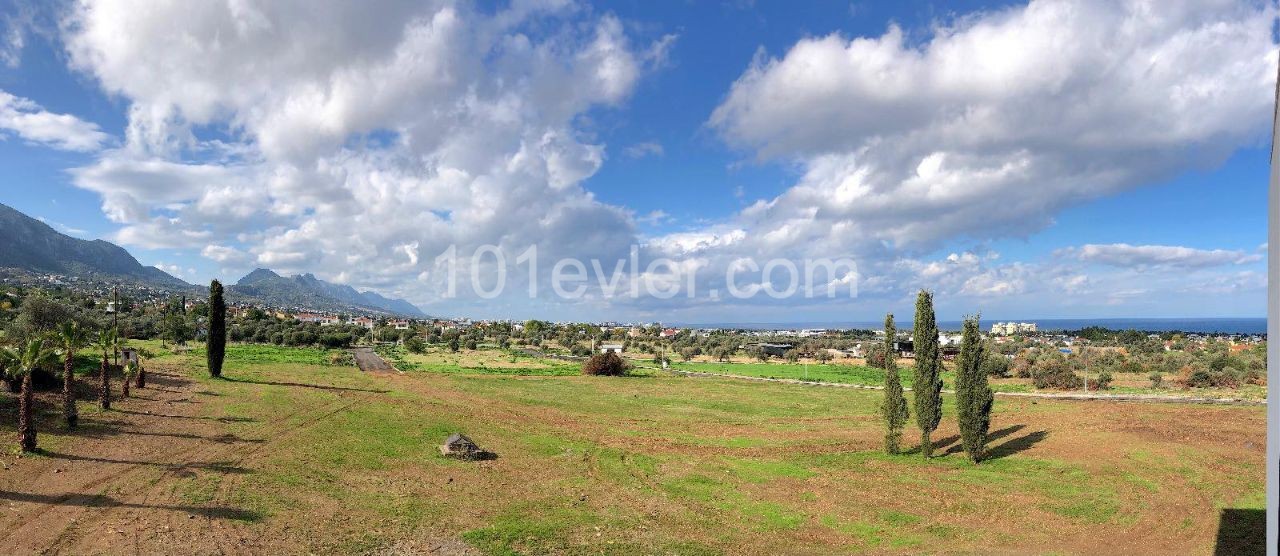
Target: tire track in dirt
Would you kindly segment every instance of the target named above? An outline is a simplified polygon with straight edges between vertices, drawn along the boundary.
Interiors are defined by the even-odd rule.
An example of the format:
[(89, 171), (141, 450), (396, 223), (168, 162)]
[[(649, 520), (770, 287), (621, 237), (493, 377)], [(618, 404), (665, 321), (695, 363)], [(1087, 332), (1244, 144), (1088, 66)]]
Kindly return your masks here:
[[(87, 436), (94, 455), (66, 454), (67, 467), (81, 467), (77, 470), (68, 469), (68, 476), (88, 468), (89, 477), (69, 485), (64, 481), (30, 481), (25, 487), (59, 482), (64, 492), (31, 495), (32, 501), (44, 503), (24, 516), (21, 525), (0, 538), (0, 544), (10, 545), (15, 538), (22, 543), (24, 552), (59, 553), (77, 538), (75, 534), (122, 512), (137, 513), (159, 510), (165, 513), (202, 511), (199, 506), (149, 505), (149, 496), (133, 494), (123, 497), (112, 497), (107, 494), (115, 485), (132, 485), (143, 481), (150, 468), (161, 468), (160, 477), (150, 484), (159, 485), (164, 478), (193, 469), (227, 470), (228, 466), (205, 461), (207, 455), (218, 455), (218, 451), (207, 449), (212, 445), (225, 445), (230, 440), (226, 435), (210, 438), (192, 434), (192, 426), (173, 426), (186, 420), (205, 420), (227, 422), (223, 418), (196, 417), (187, 412), (156, 413), (154, 405), (165, 404), (171, 412), (177, 402), (193, 408), (200, 402), (191, 402), (192, 382), (183, 376), (152, 372), (155, 377), (167, 377), (167, 381), (178, 383), (179, 389), (153, 388), (149, 390), (170, 394), (164, 399), (150, 399), (153, 403), (136, 404), (122, 400), (117, 401), (117, 410), (105, 416), (131, 415), (125, 422), (133, 427), (130, 431), (116, 431), (119, 436), (130, 436), (128, 442)], [(96, 420), (83, 418), (84, 429), (92, 428)], [(160, 417), (167, 426), (155, 427), (151, 421)], [(33, 532), (26, 524), (39, 523), (40, 527)], [(120, 410), (125, 403), (139, 410)], [(87, 460), (95, 463), (77, 465), (77, 460)], [(47, 527), (61, 522), (62, 528)], [(128, 444), (126, 451), (119, 450), (122, 444)], [(59, 464), (50, 460), (45, 467)], [(179, 449), (168, 449), (177, 443)], [(157, 427), (166, 432), (154, 432)], [(119, 427), (121, 420), (112, 423)], [(132, 401), (149, 399), (140, 397)]]
[[(188, 463), (176, 463), (166, 468), (147, 490), (120, 501), (119, 505), (108, 507), (91, 515), (88, 520), (76, 520), (41, 552), (57, 553), (63, 551), (75, 552), (76, 543), (84, 539), (76, 533), (117, 518), (127, 525), (135, 523), (138, 516), (150, 513), (154, 507), (173, 509), (164, 513), (165, 530), (171, 538), (187, 526), (176, 514), (186, 513), (188, 521), (197, 518), (202, 540), (215, 542), (220, 554), (256, 552), (255, 547), (245, 545), (246, 533), (245, 525), (227, 516), (205, 515), (183, 511), (181, 504), (173, 503), (172, 492), (175, 480), (184, 472), (189, 473), (192, 463), (202, 461), (216, 461), (226, 469), (244, 469), (244, 464), (265, 449), (350, 408), (361, 400), (350, 400), (354, 393), (337, 392), (341, 399), (323, 406), (300, 409), (275, 420), (279, 425), (257, 432), (265, 437), (259, 442), (246, 442), (242, 439), (227, 441), (215, 440), (199, 444), (194, 448), (171, 453)], [(211, 500), (222, 498), (239, 480), (237, 475), (226, 473)], [(132, 545), (136, 553), (145, 553), (155, 548), (151, 542), (146, 550), (135, 525)], [(300, 416), (318, 411), (322, 414), (305, 417), (301, 422), (294, 422)], [(131, 469), (115, 476), (120, 479)], [(207, 508), (216, 512), (219, 508)]]
[[(25, 524), (39, 523), (44, 524), (51, 519), (50, 514), (82, 514), (92, 507), (108, 506), (111, 502), (102, 500), (105, 496), (101, 492), (107, 484), (145, 470), (147, 465), (138, 464), (105, 473), (93, 473), (86, 479), (71, 487), (74, 492), (42, 497), (51, 499), (21, 521)], [(25, 539), (32, 539), (30, 530), (24, 524), (23, 527), (9, 529), (0, 539), (0, 543), (6, 543), (15, 537)], [(159, 453), (159, 461), (170, 461), (190, 450), (179, 450)], [(81, 430), (91, 428), (97, 419), (81, 415)], [(163, 388), (150, 388), (155, 392), (186, 393)], [(124, 400), (116, 400), (116, 414), (122, 413), (118, 407), (124, 404)], [(174, 399), (154, 401), (172, 405)], [(45, 466), (57, 466), (56, 461), (47, 461)], [(65, 521), (65, 523), (78, 523), (75, 518)], [(157, 456), (156, 452), (147, 452), (146, 456)], [(151, 373), (152, 377), (165, 375), (160, 373)], [(61, 473), (61, 468), (55, 468), (54, 474)], [(43, 483), (33, 480), (27, 484)], [(99, 493), (89, 493), (85, 491), (99, 491)], [(101, 443), (112, 442), (99, 439)]]
[[(9, 512), (0, 513), (0, 544), (10, 553), (102, 552), (105, 546), (115, 546), (107, 552), (121, 552), (127, 544), (133, 552), (157, 552), (155, 545), (145, 550), (141, 533), (154, 533), (134, 526), (164, 524), (172, 534), (192, 529), (183, 515), (203, 514), (205, 531), (220, 531), (225, 521), (217, 513), (231, 508), (174, 502), (174, 481), (202, 469), (235, 478), (233, 471), (266, 448), (269, 442), (251, 443), (228, 433), (218, 423), (229, 423), (227, 418), (196, 416), (198, 384), (182, 375), (152, 371), (156, 386), (142, 391), (136, 398), (117, 400), (115, 412), (82, 414), (81, 429), (71, 437), (72, 442), (43, 457), (27, 457), (14, 463), (10, 473), (0, 475), (0, 495), (9, 501)], [(338, 401), (290, 412), (262, 431), (266, 440), (279, 441), (351, 407), (360, 400), (342, 391)], [(225, 545), (217, 551), (244, 551), (243, 547)], [(42, 423), (53, 421), (52, 412), (42, 412)], [(145, 490), (120, 493), (143, 483)], [(132, 528), (130, 537), (114, 537)], [(113, 520), (119, 520), (119, 527), (106, 527)], [(169, 551), (184, 552), (177, 543)]]

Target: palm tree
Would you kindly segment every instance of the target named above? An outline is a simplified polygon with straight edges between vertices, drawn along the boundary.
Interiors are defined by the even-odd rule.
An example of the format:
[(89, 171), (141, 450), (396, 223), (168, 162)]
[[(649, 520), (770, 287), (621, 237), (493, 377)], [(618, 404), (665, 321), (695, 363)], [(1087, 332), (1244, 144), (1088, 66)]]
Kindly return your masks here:
[(127, 399), (130, 395), (130, 384), (131, 380), (134, 376), (136, 369), (134, 363), (127, 361), (123, 367), (122, 372), (123, 376), (122, 385), (122, 397)]
[(110, 393), (109, 370), (109, 357), (118, 346), (118, 337), (114, 329), (104, 329), (99, 332), (95, 345), (102, 353), (100, 372), (99, 402), (102, 409), (110, 409), (111, 394)]
[(140, 348), (136, 350), (138, 365), (137, 371), (136, 388), (145, 388), (146, 374), (146, 369), (143, 363), (144, 360), (152, 357), (152, 353), (145, 349)]
[(68, 321), (63, 323), (59, 330), (57, 338), (61, 346), (61, 352), (64, 358), (63, 365), (63, 391), (64, 415), (68, 428), (74, 429), (78, 421), (78, 415), (74, 390), (74, 365), (75, 351), (85, 344), (86, 338), (83, 329), (74, 321)]
[[(10, 380), (8, 370), (13, 364), (10, 358), (0, 356), (0, 380), (4, 380), (9, 388), (10, 393), (16, 393), (19, 391), (13, 387), (17, 382)], [(3, 347), (3, 343), (5, 339), (5, 331), (0, 329), (0, 347)]]
[[(15, 375), (10, 375), (10, 368), (16, 366), (16, 362), (8, 359), (0, 358), (0, 380), (4, 381), (10, 393), (17, 394), (20, 392), (20, 378)], [(0, 345), (3, 345), (6, 335), (6, 331), (0, 330)]]
[(33, 396), (32, 374), (36, 369), (50, 367), (57, 363), (57, 352), (46, 346), (43, 339), (32, 339), (19, 348), (5, 348), (3, 357), (10, 373), (22, 376), (22, 381), (19, 410), (18, 436), (21, 449), (25, 452), (34, 452), (37, 446), (37, 434), (32, 414), (34, 401)]

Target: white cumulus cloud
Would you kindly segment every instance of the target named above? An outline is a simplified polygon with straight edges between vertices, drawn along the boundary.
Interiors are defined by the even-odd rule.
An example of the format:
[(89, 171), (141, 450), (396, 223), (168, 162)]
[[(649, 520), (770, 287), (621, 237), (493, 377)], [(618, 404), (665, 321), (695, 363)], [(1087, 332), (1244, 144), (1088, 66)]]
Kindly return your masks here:
[(257, 264), (285, 271), (307, 271), (427, 302), (437, 299), (445, 274), (435, 271), (435, 257), (451, 244), (464, 256), (481, 244), (503, 245), (513, 254), (533, 242), (548, 256), (625, 253), (635, 234), (631, 211), (597, 202), (580, 184), (603, 165), (606, 151), (583, 116), (590, 110), (620, 108), (645, 72), (663, 62), (674, 37), (659, 37), (651, 45), (631, 38), (617, 17), (592, 13), (571, 2), (517, 2), (491, 13), (455, 1), (383, 1), (375, 5), (299, 1), (137, 4), (126, 0), (81, 0), (68, 7), (63, 38), (72, 66), (129, 103), (125, 144), (73, 173), (76, 185), (101, 194), (105, 213), (124, 226), (115, 239), (134, 245), (203, 248), (203, 255), (220, 263)]
[(1130, 268), (1198, 268), (1249, 263), (1261, 260), (1261, 255), (1236, 250), (1214, 249), (1210, 250), (1168, 245), (1133, 245), (1122, 243), (1114, 244), (1089, 244), (1074, 248), (1059, 250), (1058, 255), (1075, 258), (1081, 261)]
[(111, 138), (106, 133), (102, 132), (96, 124), (82, 120), (74, 115), (49, 112), (34, 101), (0, 90), (0, 130), (5, 130), (28, 142), (70, 151), (96, 151)]
[(709, 124), (729, 142), (765, 159), (797, 160), (804, 172), (793, 188), (758, 208), (760, 235), (784, 226), (803, 227), (796, 240), (808, 240), (841, 223), (853, 227), (852, 237), (889, 241), (900, 247), (931, 247), (954, 237), (989, 238), (1028, 234), (1048, 225), (1061, 208), (1201, 167), (1216, 165), (1237, 148), (1262, 141), (1269, 126), (1277, 58), (1272, 33), (1277, 11), (1273, 4), (1226, 0), (1153, 2), (1142, 1), (1034, 0), (1028, 4), (965, 16), (935, 25), (923, 38), (893, 25), (879, 37), (848, 37), (838, 34), (802, 39), (777, 58), (761, 52), (710, 117)]

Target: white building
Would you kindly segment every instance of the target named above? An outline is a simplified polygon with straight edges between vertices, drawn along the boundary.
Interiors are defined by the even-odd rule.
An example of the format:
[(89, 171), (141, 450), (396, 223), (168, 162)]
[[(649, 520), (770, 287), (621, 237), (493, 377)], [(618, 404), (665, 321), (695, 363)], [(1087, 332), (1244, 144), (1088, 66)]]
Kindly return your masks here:
[(1003, 323), (993, 323), (991, 330), (991, 334), (1000, 336), (1017, 334), (1034, 333), (1037, 331), (1037, 325), (1034, 323), (1005, 322)]
[(601, 354), (610, 353), (622, 354), (624, 350), (624, 346), (621, 344), (602, 344), (599, 348)]

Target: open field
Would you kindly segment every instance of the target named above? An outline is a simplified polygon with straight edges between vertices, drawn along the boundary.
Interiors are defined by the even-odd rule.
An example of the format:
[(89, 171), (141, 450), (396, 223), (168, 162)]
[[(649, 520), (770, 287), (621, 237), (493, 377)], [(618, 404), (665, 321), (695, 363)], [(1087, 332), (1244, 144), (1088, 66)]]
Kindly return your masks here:
[[(828, 364), (811, 363), (749, 362), (671, 361), (672, 368), (686, 371), (770, 378), (778, 378), (875, 386), (884, 385), (884, 370), (845, 361)], [(1207, 388), (1185, 389), (1174, 385), (1175, 374), (1164, 374), (1165, 387), (1152, 388), (1146, 375), (1114, 373), (1112, 387), (1103, 393), (1132, 394), (1261, 400), (1266, 399), (1266, 387), (1247, 385), (1235, 389), (1223, 388)], [(1055, 390), (1037, 390), (1030, 379), (1010, 378), (994, 378), (989, 381), (993, 390), (999, 392), (1055, 392)], [(903, 359), (898, 362), (903, 385), (910, 388), (912, 381), (912, 359)], [(955, 376), (952, 362), (944, 362), (946, 369), (942, 375), (945, 388), (954, 389)], [(650, 362), (636, 358), (636, 364), (652, 366)], [(1090, 380), (1097, 378), (1095, 374), (1090, 376)]]
[[(427, 354), (416, 371), (371, 375), (331, 361), (331, 352), (239, 345), (229, 347), (225, 380), (207, 378), (199, 349), (153, 361), (150, 387), (104, 413), (82, 402), (82, 429), (73, 435), (60, 428), (53, 392), (41, 394), (41, 455), (20, 457), (5, 451), (0, 479), (0, 543), (11, 553), (323, 553), (344, 552), (478, 554), (544, 553), (695, 554), (983, 551), (1022, 553), (1212, 553), (1224, 510), (1263, 508), (1265, 413), (1264, 408), (1011, 400), (998, 400), (993, 418), (992, 460), (973, 466), (956, 449), (954, 414), (949, 403), (939, 432), (943, 455), (927, 462), (916, 454), (889, 457), (880, 453), (879, 392), (654, 375), (637, 377), (523, 376), (483, 354)], [(453, 431), (465, 432), (498, 458), (464, 463), (440, 457), (436, 446)], [(5, 396), (0, 434), (13, 437), (13, 399)], [(564, 362), (516, 358), (533, 374)], [(914, 428), (908, 429), (906, 446), (914, 446)]]
[(574, 362), (541, 357), (534, 357), (515, 351), (509, 352), (497, 349), (465, 350), (454, 353), (435, 345), (422, 354), (414, 354), (398, 348), (393, 351), (397, 367), (404, 371), (421, 371), (442, 373), (465, 374), (479, 373), (484, 374), (533, 375), (573, 375), (580, 374), (580, 364)]

